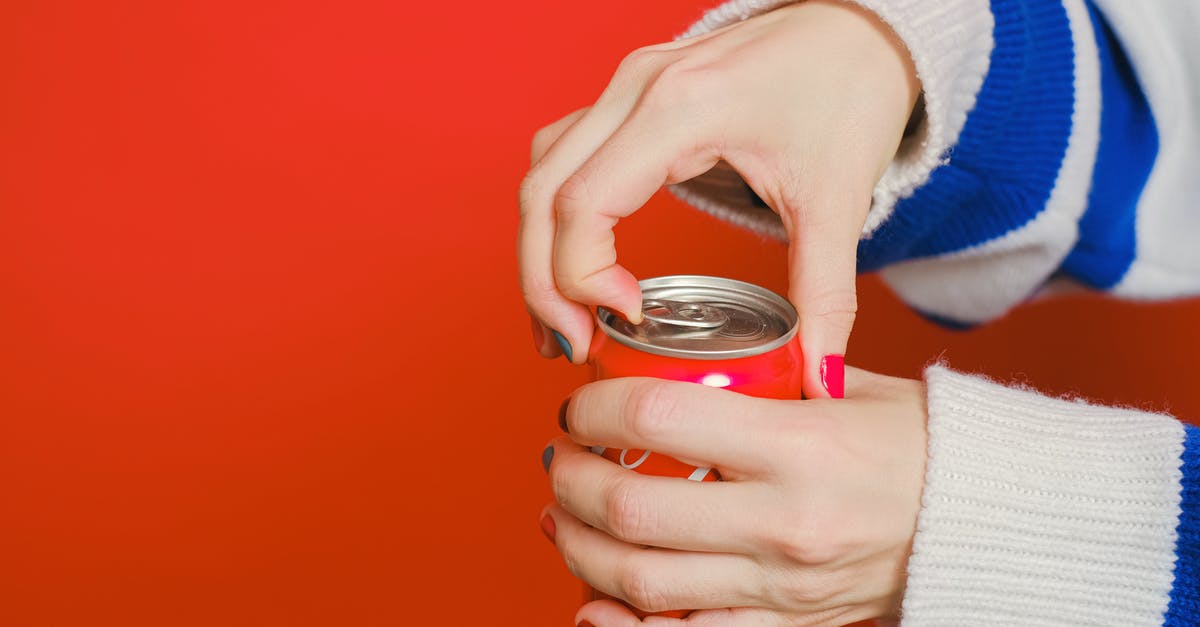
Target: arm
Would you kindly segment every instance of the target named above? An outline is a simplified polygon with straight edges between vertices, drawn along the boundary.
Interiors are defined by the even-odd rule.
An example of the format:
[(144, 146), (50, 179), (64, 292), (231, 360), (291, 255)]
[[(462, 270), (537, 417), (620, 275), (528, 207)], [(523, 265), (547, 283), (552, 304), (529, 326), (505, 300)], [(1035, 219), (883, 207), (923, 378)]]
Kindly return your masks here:
[(978, 616), (986, 624), (1047, 624), (1195, 625), (1200, 619), (1200, 428), (1185, 425), (1168, 416), (1055, 399), (933, 366), (927, 371), (929, 456), (904, 605), (904, 619), (914, 625), (961, 624)]
[[(955, 326), (983, 323), (1035, 294), (1070, 282), (1132, 298), (1162, 298), (1200, 293), (1200, 250), (1195, 247), (1200, 180), (1193, 175), (1200, 138), (1200, 75), (1183, 60), (1200, 57), (1200, 41), (1192, 32), (1200, 17), (1195, 3), (1068, 2), (991, 2), (988, 31), (959, 40), (962, 53), (944, 68), (930, 67), (944, 38), (914, 33), (913, 25), (945, 17), (939, 32), (964, 33), (972, 22), (953, 19), (967, 4), (918, 2), (889, 4), (890, 13), (864, 2), (890, 24), (910, 50), (931, 111), (923, 129), (909, 138), (879, 185), (859, 248), (860, 270), (876, 270), (912, 307)], [(1182, 625), (1200, 621), (1199, 430), (1165, 418), (1050, 400), (933, 368), (929, 373), (930, 465), (904, 611), (912, 624), (960, 622), (979, 615), (1008, 624), (1028, 624), (1063, 608), (1070, 623), (1092, 612), (1104, 622)], [(673, 188), (679, 196), (704, 210), (766, 234), (783, 237), (776, 220), (737, 184), (701, 178)], [(1069, 461), (1087, 460), (1094, 472), (1084, 473), (1054, 456), (1041, 455), (1047, 424), (1100, 438), (1064, 443)], [(731, 2), (712, 12), (689, 35), (754, 12), (748, 3)], [(966, 123), (930, 131), (951, 104)], [(1025, 410), (990, 414), (977, 403), (990, 398)], [(1147, 451), (1145, 458), (1115, 464), (1109, 459), (1135, 445)], [(1085, 507), (1097, 494), (1113, 507), (1106, 518)], [(913, 187), (896, 185), (898, 171), (913, 172)], [(1124, 419), (1148, 427), (1145, 433), (1129, 434)], [(1014, 445), (1001, 452), (988, 445), (998, 437)], [(1031, 403), (1051, 413), (1031, 416)], [(1154, 493), (1128, 491), (1120, 486), (1134, 485)], [(977, 61), (980, 44), (991, 63)]]
[[(926, 370), (925, 385), (848, 369), (845, 399), (793, 401), (757, 399), (696, 384), (634, 378), (599, 381), (575, 391), (566, 408), (565, 430), (543, 457), (557, 501), (544, 511), (551, 538), (573, 572), (597, 589), (648, 611), (694, 608), (688, 624), (725, 625), (843, 624), (872, 617), (900, 617), (910, 625), (1059, 625), (1063, 624), (1190, 625), (1200, 623), (1200, 431), (1168, 416), (1045, 397), (1025, 389), (1012, 389), (936, 366)], [(720, 470), (723, 481), (703, 483), (635, 474), (589, 452), (592, 445), (656, 451)], [(602, 627), (639, 625), (632, 613), (610, 600), (586, 604), (575, 618)]]
[[(1193, 246), (1200, 224), (1191, 208), (1200, 200), (1200, 181), (1192, 175), (1200, 141), (1200, 76), (1182, 60), (1200, 56), (1200, 43), (1189, 30), (1200, 18), (1200, 4), (1098, 2), (1099, 9), (1080, 0), (1057, 3), (1032, 0), (946, 3), (925, 1), (884, 3), (862, 0), (899, 34), (912, 54), (927, 104), (925, 123), (907, 138), (895, 162), (879, 183), (859, 247), (859, 271), (877, 271), (906, 302), (929, 316), (959, 326), (986, 322), (1046, 288), (1073, 282), (1126, 297), (1159, 298), (1200, 293), (1200, 250)], [(703, 178), (675, 187), (678, 194), (696, 206), (764, 233), (782, 237), (774, 216), (753, 206), (752, 196)], [(749, 3), (731, 2), (711, 12), (689, 35), (753, 12)], [(764, 11), (783, 3), (753, 3)]]

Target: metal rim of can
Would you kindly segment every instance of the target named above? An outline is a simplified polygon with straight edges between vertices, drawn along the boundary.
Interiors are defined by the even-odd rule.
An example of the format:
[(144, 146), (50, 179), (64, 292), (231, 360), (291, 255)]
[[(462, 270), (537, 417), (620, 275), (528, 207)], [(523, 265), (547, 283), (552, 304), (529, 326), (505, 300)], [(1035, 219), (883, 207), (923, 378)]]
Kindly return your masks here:
[(638, 340), (615, 329), (610, 322), (616, 315), (604, 307), (597, 307), (597, 319), (600, 327), (607, 336), (621, 344), (640, 351), (656, 355), (694, 360), (718, 360), (742, 358), (765, 354), (785, 345), (795, 337), (798, 331), (798, 314), (790, 302), (774, 292), (757, 285), (733, 279), (701, 275), (670, 275), (642, 280), (639, 284), (644, 296), (648, 290), (668, 288), (693, 288), (720, 292), (742, 305), (749, 303), (760, 309), (768, 307), (790, 324), (786, 332), (768, 342), (738, 349), (714, 351), (703, 351), (662, 346)]

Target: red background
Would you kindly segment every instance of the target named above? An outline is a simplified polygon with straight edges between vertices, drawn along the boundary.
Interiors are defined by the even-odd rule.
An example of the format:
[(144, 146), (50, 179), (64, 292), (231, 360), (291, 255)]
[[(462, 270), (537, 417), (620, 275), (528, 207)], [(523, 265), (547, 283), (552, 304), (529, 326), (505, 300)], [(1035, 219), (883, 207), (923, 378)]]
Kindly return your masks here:
[[(536, 525), (548, 492), (539, 462), (559, 402), (587, 374), (534, 356), (515, 277), (516, 192), (534, 129), (594, 99), (625, 52), (680, 32), (704, 8), (695, 0), (587, 3), (207, 0), (170, 2), (6, 0), (0, 17), (0, 625), (276, 625), (569, 624), (579, 592)], [(873, 279), (865, 277), (851, 363), (909, 377), (938, 354), (960, 367), (1110, 401), (1200, 417), (1200, 400), (1189, 383), (1200, 370), (1198, 303), (1134, 307), (1090, 297), (1033, 305), (988, 328), (964, 334), (940, 330), (908, 312)], [(623, 259), (640, 277), (679, 272), (720, 274), (785, 290), (782, 247), (733, 230), (661, 196), (619, 230)]]

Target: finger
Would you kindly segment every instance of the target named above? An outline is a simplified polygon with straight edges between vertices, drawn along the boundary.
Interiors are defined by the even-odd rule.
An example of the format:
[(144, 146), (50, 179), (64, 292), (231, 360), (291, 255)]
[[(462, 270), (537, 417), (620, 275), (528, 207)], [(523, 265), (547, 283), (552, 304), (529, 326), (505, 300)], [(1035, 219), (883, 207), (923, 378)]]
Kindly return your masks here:
[(582, 624), (586, 621), (596, 627), (640, 627), (644, 626), (659, 627), (789, 627), (795, 623), (779, 613), (769, 610), (754, 608), (732, 608), (695, 611), (683, 619), (652, 616), (639, 620), (631, 610), (616, 601), (602, 600), (589, 603), (580, 608), (575, 617), (576, 625)]
[(572, 573), (599, 591), (624, 600), (644, 612), (658, 612), (670, 610), (756, 606), (761, 603), (757, 591), (765, 589), (762, 571), (752, 559), (738, 555), (718, 553), (701, 553), (635, 546), (615, 539), (602, 531), (590, 527), (559, 507), (551, 506), (546, 510), (555, 522), (555, 543)]
[(537, 164), (559, 138), (589, 111), (592, 107), (584, 107), (569, 114), (536, 132), (531, 143), (531, 165)]
[(766, 506), (773, 496), (753, 482), (704, 482), (640, 474), (620, 467), (563, 436), (553, 442), (553, 458), (549, 473), (551, 484), (557, 503), (582, 521), (626, 543), (684, 550), (752, 554), (761, 553), (754, 521), (747, 518), (744, 513), (759, 504)]
[(691, 73), (684, 78), (662, 78), (682, 74), (668, 69), (657, 80), (656, 86), (647, 91), (630, 117), (561, 187), (555, 200), (556, 232), (554, 243), (554, 278), (559, 290), (574, 301), (615, 309), (632, 322), (641, 322), (641, 291), (634, 276), (618, 263), (613, 229), (619, 220), (636, 212), (663, 186), (695, 177), (712, 168), (720, 159), (720, 147), (713, 126), (701, 111), (711, 108), (711, 104), (691, 103), (697, 97), (687, 92), (696, 88), (689, 84), (699, 80)]
[(542, 356), (548, 358), (553, 358), (563, 353), (557, 342), (552, 336), (552, 331), (540, 322), (530, 312), (531, 332), (535, 349)]
[[(591, 107), (584, 107), (539, 130), (535, 135), (531, 143), (531, 164), (537, 164), (561, 136), (587, 113)], [(545, 358), (554, 358), (562, 354), (562, 349), (557, 339), (553, 337), (553, 330), (542, 323), (530, 312), (532, 333), (536, 350)]]
[(781, 446), (791, 414), (786, 401), (760, 399), (699, 384), (637, 377), (602, 380), (582, 386), (569, 399), (566, 412), (567, 429), (572, 439), (581, 445), (652, 450), (700, 465), (717, 467), (729, 479), (728, 472), (752, 477), (772, 470), (771, 453)]
[(571, 362), (579, 364), (585, 363), (593, 327), (592, 315), (588, 308), (564, 295), (555, 283), (553, 261), (555, 230), (554, 199), (564, 181), (584, 163), (623, 122), (640, 97), (645, 84), (665, 60), (662, 52), (638, 52), (627, 57), (606, 89), (593, 107), (584, 113), (557, 138), (523, 180), (520, 192), (521, 219), (518, 234), (518, 258), (523, 296), (531, 313), (554, 336)]
[[(778, 612), (766, 609), (740, 607), (736, 608), (705, 610), (692, 613), (687, 619), (686, 626), (691, 627), (792, 627), (797, 622)], [(815, 621), (805, 624), (821, 624)]]
[[(595, 627), (640, 627), (645, 624), (628, 607), (617, 601), (606, 599), (587, 603), (578, 610), (575, 616), (575, 625), (582, 625), (589, 624)], [(672, 623), (660, 623), (664, 625), (676, 625), (681, 626), (685, 624), (677, 620)]]
[(793, 200), (779, 211), (789, 236), (789, 298), (799, 313), (799, 335), (804, 354), (803, 392), (809, 398), (842, 398), (844, 394), (844, 356), (857, 311), (856, 278), (858, 240), (870, 205), (870, 194), (838, 196), (835, 191), (828, 198), (817, 195)]

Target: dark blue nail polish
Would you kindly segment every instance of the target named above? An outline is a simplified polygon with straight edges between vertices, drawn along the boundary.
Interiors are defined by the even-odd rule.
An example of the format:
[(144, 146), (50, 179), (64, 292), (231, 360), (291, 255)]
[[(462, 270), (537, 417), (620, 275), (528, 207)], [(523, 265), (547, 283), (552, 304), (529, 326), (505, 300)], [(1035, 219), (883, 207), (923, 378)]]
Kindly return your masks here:
[(563, 335), (556, 331), (552, 330), (552, 334), (568, 361), (572, 361), (572, 350), (570, 344)]
[(545, 471), (548, 472), (550, 466), (554, 455), (554, 449), (552, 445), (546, 447), (543, 452), (542, 457), (542, 461)]

